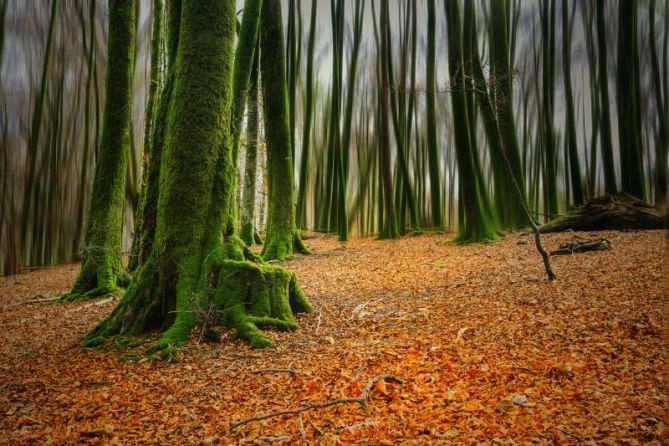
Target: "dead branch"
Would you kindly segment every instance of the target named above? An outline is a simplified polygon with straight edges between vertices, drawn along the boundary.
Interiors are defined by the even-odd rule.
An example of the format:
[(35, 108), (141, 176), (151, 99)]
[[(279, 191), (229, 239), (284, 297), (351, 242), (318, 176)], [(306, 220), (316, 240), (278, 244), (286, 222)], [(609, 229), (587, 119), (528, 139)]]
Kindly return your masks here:
[(49, 302), (54, 301), (60, 299), (60, 296), (53, 297), (47, 298), (39, 298), (44, 296), (36, 296), (36, 298), (18, 303), (17, 305), (22, 305), (34, 303), (38, 303)]
[(382, 380), (390, 382), (394, 382), (402, 385), (406, 382), (397, 376), (387, 374), (383, 374), (370, 379), (366, 384), (359, 396), (342, 398), (321, 402), (312, 402), (304, 403), (301, 407), (274, 412), (253, 417), (233, 423), (229, 426), (231, 431), (241, 426), (252, 422), (259, 421), (274, 417), (285, 415), (292, 415), (314, 409), (324, 408), (340, 404), (350, 404), (355, 403), (359, 404), (363, 411), (368, 414), (367, 400), (372, 389), (376, 383)]
[(298, 421), (298, 429), (303, 442), (304, 443), (306, 443), (306, 432), (304, 428), (303, 419), (302, 421), (302, 417), (300, 414)]
[(611, 242), (608, 239), (602, 238), (595, 240), (589, 240), (559, 244), (559, 249), (551, 252), (551, 255), (564, 255), (594, 251), (612, 250)]

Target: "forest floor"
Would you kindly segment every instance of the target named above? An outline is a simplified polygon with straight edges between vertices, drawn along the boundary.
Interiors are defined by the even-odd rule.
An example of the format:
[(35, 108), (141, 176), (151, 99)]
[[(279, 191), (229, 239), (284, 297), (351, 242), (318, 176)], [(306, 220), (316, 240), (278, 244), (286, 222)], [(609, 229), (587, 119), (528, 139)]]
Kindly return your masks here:
[[(171, 364), (148, 357), (139, 349), (79, 350), (83, 335), (113, 308), (115, 300), (61, 304), (24, 302), (38, 295), (49, 297), (70, 289), (79, 265), (64, 265), (0, 279), (0, 444), (272, 444), (599, 444), (669, 444), (667, 318), (669, 307), (666, 256), (667, 232), (660, 231), (563, 233), (543, 237), (549, 250), (575, 238), (607, 237), (614, 249), (607, 251), (552, 257), (558, 281), (546, 282), (543, 268), (529, 235), (511, 234), (492, 244), (460, 246), (445, 243), (449, 235), (427, 235), (391, 241), (356, 239), (344, 244), (329, 236), (305, 241), (315, 254), (283, 263), (297, 273), (315, 311), (297, 318), (301, 329), (295, 333), (270, 332), (276, 346), (265, 350), (252, 350), (226, 333), (219, 344), (198, 343), (198, 331), (182, 353), (181, 363)], [(251, 417), (361, 393), (369, 379), (382, 374), (394, 374), (406, 383), (377, 383), (368, 396), (368, 416), (358, 404), (341, 404), (249, 423), (231, 431), (230, 424)], [(261, 369), (292, 369), (293, 374)]]

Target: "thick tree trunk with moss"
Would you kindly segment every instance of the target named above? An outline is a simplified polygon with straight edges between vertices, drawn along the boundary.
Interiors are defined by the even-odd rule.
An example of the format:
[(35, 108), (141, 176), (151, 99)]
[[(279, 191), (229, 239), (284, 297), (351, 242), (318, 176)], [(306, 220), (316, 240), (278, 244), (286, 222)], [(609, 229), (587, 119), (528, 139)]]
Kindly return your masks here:
[(235, 170), (232, 164), (231, 118), (233, 45), (235, 30), (235, 0), (212, 0), (208, 1), (184, 1), (182, 7), (172, 95), (161, 166), (161, 184), (158, 201), (155, 240), (151, 254), (139, 268), (123, 299), (109, 316), (88, 335), (85, 345), (97, 345), (111, 335), (136, 335), (157, 329), (163, 331), (161, 338), (152, 350), (165, 349), (164, 357), (173, 358), (174, 348), (184, 343), (191, 329), (202, 322), (198, 317), (198, 308), (213, 308), (216, 314), (223, 314), (219, 322), (235, 329), (237, 335), (249, 341), (255, 348), (272, 344), (258, 327), (272, 326), (282, 329), (297, 329), (292, 313), (311, 310), (293, 273), (278, 267), (248, 262), (245, 257), (253, 257), (235, 234), (229, 218), (230, 201), (234, 199)]
[(266, 260), (280, 260), (291, 257), (294, 252), (309, 253), (301, 239), (295, 223), (295, 204), (294, 177), (289, 122), (284, 50), (280, 0), (264, 0), (261, 17), (262, 22), (261, 33), (261, 58), (260, 62), (263, 90), (263, 104), (267, 153), (269, 192), (269, 208), (266, 238), (262, 256)]
[(85, 248), (82, 258), (82, 267), (71, 292), (65, 295), (65, 299), (85, 298), (119, 292), (119, 287), (127, 286), (128, 278), (121, 261), (121, 245), (126, 169), (129, 152), (129, 132), (132, 72), (134, 52), (134, 0), (111, 0), (109, 6), (109, 34), (106, 91), (106, 99), (101, 144), (98, 150), (91, 202), (85, 240)]
[(254, 59), (248, 95), (247, 134), (245, 168), (240, 237), (247, 245), (262, 244), (255, 225), (257, 166), (258, 162), (257, 157), (259, 137), (259, 115), (260, 111), (259, 100), (259, 50), (257, 49)]

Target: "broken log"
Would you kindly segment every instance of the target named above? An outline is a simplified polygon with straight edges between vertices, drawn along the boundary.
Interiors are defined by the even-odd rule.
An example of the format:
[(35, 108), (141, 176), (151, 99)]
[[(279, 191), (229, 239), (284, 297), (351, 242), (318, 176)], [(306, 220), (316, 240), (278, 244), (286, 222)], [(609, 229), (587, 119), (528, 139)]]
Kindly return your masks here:
[(667, 217), (666, 211), (629, 195), (624, 194), (606, 195), (592, 200), (565, 215), (548, 222), (539, 228), (542, 233), (560, 232), (568, 230), (581, 231), (622, 230), (657, 229), (662, 229), (666, 227)]
[(562, 255), (595, 251), (612, 250), (611, 242), (604, 238), (594, 240), (587, 240), (560, 244), (558, 250), (551, 251), (551, 255)]

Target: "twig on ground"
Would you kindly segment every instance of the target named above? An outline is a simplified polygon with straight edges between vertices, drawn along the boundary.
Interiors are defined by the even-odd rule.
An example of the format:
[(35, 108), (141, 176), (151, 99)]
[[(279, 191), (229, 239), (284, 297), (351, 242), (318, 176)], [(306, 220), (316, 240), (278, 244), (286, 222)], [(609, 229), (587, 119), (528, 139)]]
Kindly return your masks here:
[(314, 331), (318, 332), (320, 330), (322, 314), (322, 311), (320, 311), (319, 310), (318, 315), (316, 330)]
[(298, 371), (296, 369), (288, 368), (266, 368), (264, 369), (246, 370), (245, 373), (250, 374), (273, 373), (286, 373), (291, 375), (295, 375)]
[(16, 305), (22, 305), (34, 303), (38, 303), (49, 302), (54, 301), (60, 299), (60, 296), (53, 297), (47, 298), (42, 298), (44, 297), (42, 296), (36, 296), (35, 298), (30, 300), (20, 302)]
[(298, 429), (301, 437), (303, 441), (303, 443), (306, 443), (306, 434), (301, 414), (298, 419)]
[(104, 299), (96, 302), (91, 302), (73, 309), (72, 312), (76, 312), (89, 307), (94, 306), (101, 306), (117, 298), (117, 296), (111, 296), (109, 297)]
[(301, 407), (274, 412), (245, 419), (231, 424), (230, 429), (231, 431), (241, 426), (252, 422), (259, 421), (278, 416), (296, 414), (309, 410), (323, 408), (341, 404), (345, 404), (358, 403), (365, 413), (369, 415), (367, 401), (369, 394), (376, 383), (381, 380), (403, 384), (406, 382), (400, 378), (393, 375), (383, 374), (370, 379), (366, 384), (358, 397), (349, 397), (321, 402), (312, 402), (304, 403)]
[(266, 443), (271, 443), (291, 439), (292, 437), (288, 435), (280, 435), (276, 436), (262, 436), (258, 438), (258, 440), (268, 442)]
[(534, 373), (536, 372), (535, 370), (521, 365), (515, 362), (512, 362), (513, 366), (513, 368), (520, 370), (526, 371)]
[(312, 427), (318, 434), (320, 436), (321, 436), (325, 433), (309, 418), (307, 418), (307, 420)]
[(352, 432), (361, 428), (366, 427), (371, 427), (379, 425), (381, 423), (378, 421), (364, 421), (366, 422), (361, 422), (351, 425), (343, 427), (340, 432), (343, 433), (346, 429), (350, 432)]

